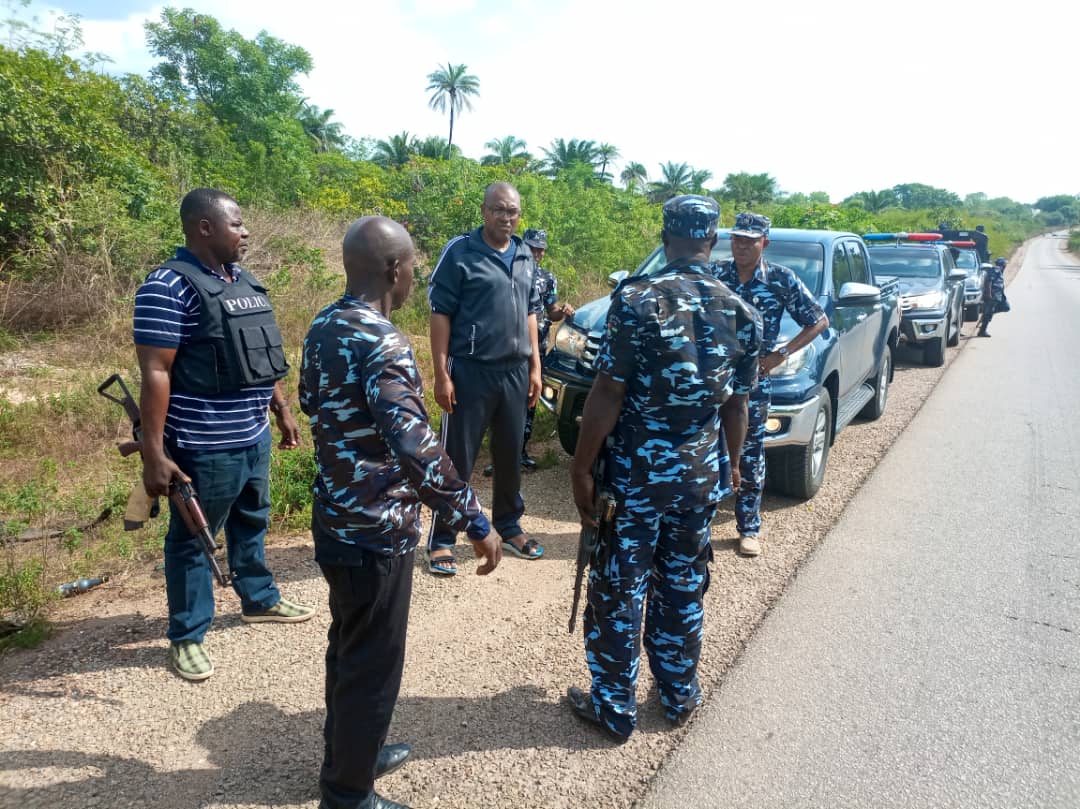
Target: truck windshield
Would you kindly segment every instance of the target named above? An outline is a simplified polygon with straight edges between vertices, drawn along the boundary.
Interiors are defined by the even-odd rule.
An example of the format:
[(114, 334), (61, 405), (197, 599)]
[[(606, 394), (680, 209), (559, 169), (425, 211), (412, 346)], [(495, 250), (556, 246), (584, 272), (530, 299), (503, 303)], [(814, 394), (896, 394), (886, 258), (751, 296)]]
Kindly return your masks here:
[(909, 278), (934, 278), (942, 275), (941, 262), (938, 253), (918, 248), (910, 249), (902, 247), (881, 247), (869, 249), (871, 264), (875, 275)]
[[(787, 267), (795, 272), (813, 295), (818, 295), (824, 260), (824, 248), (816, 242), (787, 241), (777, 239), (771, 240), (764, 253), (766, 260)], [(656, 274), (668, 264), (662, 247), (653, 252), (632, 275), (645, 276)], [(711, 254), (712, 261), (719, 262), (731, 260), (730, 239), (726, 234), (721, 234)]]

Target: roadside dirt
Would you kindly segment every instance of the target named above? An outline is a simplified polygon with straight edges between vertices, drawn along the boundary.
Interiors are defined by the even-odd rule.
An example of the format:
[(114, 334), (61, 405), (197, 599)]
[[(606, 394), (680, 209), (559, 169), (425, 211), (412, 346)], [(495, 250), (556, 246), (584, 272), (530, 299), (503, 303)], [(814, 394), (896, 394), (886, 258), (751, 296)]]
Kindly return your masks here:
[[(310, 536), (272, 536), (267, 555), (287, 597), (320, 606), (314, 621), (296, 626), (242, 625), (234, 593), (218, 592), (218, 617), (206, 641), (218, 673), (203, 684), (184, 683), (167, 667), (163, 576), (149, 572), (128, 575), (58, 606), (55, 635), (39, 648), (0, 658), (0, 807), (126, 807), (242, 809), (271, 806), (316, 808), (323, 714), (323, 657), (328, 616), (324, 583), (312, 559)], [(566, 456), (561, 453), (559, 465), (525, 476), (526, 530), (546, 547), (545, 557), (532, 563), (508, 557), (491, 577), (477, 578), (470, 558), (454, 579), (437, 579), (416, 568), (405, 678), (389, 739), (412, 742), (415, 756), (405, 768), (379, 782), (380, 793), (414, 807), (559, 809), (583, 806), (629, 808), (687, 730), (672, 730), (661, 716), (646, 665), (641, 666), (639, 731), (619, 748), (576, 720), (561, 701), (568, 685), (588, 686), (580, 633), (566, 634), (578, 527), (569, 491)], [(825, 487), (807, 504), (767, 495), (764, 505), (765, 552), (753, 561), (737, 556), (730, 503), (723, 506), (712, 528), (716, 559), (708, 595), (701, 676), (706, 698), (722, 687), (723, 677), (752, 632), (960, 351), (976, 325), (968, 323), (959, 349), (948, 350), (946, 369), (922, 368), (916, 355), (901, 351), (885, 416), (877, 422), (851, 424), (833, 447)], [(478, 475), (473, 482), (487, 505), (489, 482)]]

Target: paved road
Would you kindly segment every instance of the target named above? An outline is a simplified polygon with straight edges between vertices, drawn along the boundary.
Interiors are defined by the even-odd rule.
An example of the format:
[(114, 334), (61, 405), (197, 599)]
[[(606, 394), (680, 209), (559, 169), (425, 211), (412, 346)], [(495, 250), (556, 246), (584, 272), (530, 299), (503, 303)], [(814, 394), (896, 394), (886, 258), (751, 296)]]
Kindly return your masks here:
[(1045, 237), (1030, 244), (1021, 271), (1008, 289), (1014, 312), (996, 317), (989, 338), (972, 340), (751, 641), (743, 656), (692, 726), (686, 742), (659, 773), (641, 809), (725, 807), (898, 807), (911, 808), (1080, 807), (1080, 267), (1062, 251), (1063, 240)]

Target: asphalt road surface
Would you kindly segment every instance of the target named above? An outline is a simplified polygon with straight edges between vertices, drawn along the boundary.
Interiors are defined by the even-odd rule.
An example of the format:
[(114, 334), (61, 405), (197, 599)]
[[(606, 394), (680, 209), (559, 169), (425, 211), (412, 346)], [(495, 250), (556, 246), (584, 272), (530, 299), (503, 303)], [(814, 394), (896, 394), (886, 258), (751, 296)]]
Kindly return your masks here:
[(1057, 237), (1031, 242), (1019, 273), (1007, 290), (1014, 311), (996, 316), (989, 339), (973, 338), (764, 623), (652, 785), (641, 809), (656, 807), (902, 807), (909, 808), (1080, 807), (1080, 268)]

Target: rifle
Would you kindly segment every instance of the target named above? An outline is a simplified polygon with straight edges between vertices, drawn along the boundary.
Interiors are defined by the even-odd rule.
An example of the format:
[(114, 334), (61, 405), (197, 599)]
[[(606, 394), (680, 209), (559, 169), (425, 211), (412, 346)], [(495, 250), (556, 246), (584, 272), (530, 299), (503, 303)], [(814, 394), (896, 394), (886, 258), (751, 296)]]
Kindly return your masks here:
[[(215, 577), (222, 586), (228, 586), (231, 581), (231, 572), (222, 568), (215, 555), (218, 548), (196, 492), (190, 483), (174, 478), (169, 485), (169, 498), (180, 515), (192, 537), (200, 540), (204, 554)], [(126, 457), (137, 451), (141, 453), (142, 443), (141, 416), (138, 406), (119, 374), (113, 374), (96, 389), (103, 397), (122, 406), (132, 423), (133, 441), (119, 443), (118, 450), (122, 456)], [(124, 530), (137, 530), (150, 518), (157, 516), (159, 509), (158, 499), (149, 497), (141, 481), (134, 488), (129, 498), (124, 516)], [(108, 392), (113, 385), (118, 385), (122, 394), (112, 394)]]
[(603, 487), (604, 468), (603, 451), (593, 465), (593, 477), (596, 488), (593, 516), (597, 527), (582, 525), (579, 537), (572, 607), (568, 627), (569, 634), (573, 634), (580, 604), (581, 588), (586, 567), (591, 564), (601, 546), (609, 546), (612, 537), (617, 503), (612, 494)]

